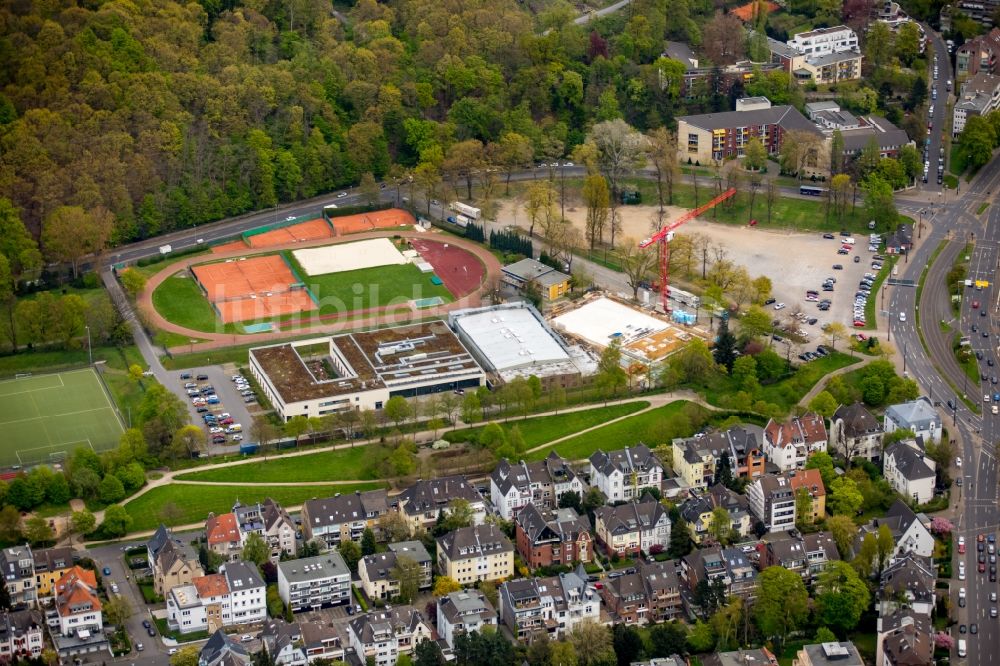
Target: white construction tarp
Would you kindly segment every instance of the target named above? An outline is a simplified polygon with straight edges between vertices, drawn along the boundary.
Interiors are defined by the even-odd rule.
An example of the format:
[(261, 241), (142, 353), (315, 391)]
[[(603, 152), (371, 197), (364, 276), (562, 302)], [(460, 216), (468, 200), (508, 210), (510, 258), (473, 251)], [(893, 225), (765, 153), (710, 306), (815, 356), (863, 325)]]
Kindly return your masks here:
[(408, 259), (394, 246), (390, 239), (380, 238), (349, 243), (297, 250), (292, 253), (307, 274), (312, 276), (390, 265), (400, 265), (408, 263)]

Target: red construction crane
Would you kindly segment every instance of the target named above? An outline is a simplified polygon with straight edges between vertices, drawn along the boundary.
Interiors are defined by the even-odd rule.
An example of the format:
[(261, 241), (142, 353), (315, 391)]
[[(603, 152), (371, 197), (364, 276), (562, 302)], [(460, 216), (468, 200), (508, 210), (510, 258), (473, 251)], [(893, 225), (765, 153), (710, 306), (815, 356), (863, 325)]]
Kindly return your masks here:
[(689, 211), (670, 223), (661, 228), (656, 234), (640, 243), (639, 248), (646, 248), (655, 243), (659, 243), (661, 301), (664, 312), (669, 314), (671, 310), (668, 303), (669, 295), (669, 244), (673, 237), (673, 231), (682, 225), (714, 207), (737, 193), (736, 188), (730, 188), (701, 206)]

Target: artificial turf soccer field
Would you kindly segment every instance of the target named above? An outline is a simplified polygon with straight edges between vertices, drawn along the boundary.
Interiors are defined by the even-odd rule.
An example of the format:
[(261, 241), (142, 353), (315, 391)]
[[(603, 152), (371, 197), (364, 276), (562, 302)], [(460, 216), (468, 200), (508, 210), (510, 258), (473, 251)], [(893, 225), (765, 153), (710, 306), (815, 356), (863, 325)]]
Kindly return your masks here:
[(117, 447), (123, 427), (111, 400), (93, 369), (87, 368), (62, 373), (30, 376), (0, 381), (0, 465), (7, 466), (57, 461), (79, 446), (90, 446), (97, 452)]

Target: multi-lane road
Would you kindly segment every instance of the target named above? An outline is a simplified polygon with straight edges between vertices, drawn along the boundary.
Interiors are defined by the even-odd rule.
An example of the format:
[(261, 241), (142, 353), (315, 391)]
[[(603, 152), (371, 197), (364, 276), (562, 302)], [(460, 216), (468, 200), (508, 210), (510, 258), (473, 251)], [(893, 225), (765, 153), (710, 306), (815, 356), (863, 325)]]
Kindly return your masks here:
[[(992, 394), (1000, 389), (992, 380), (1000, 374), (1000, 350), (997, 345), (1000, 328), (1000, 288), (995, 285), (1000, 257), (1000, 210), (991, 204), (984, 219), (976, 214), (981, 203), (993, 201), (993, 193), (1000, 188), (1000, 159), (990, 163), (958, 196), (941, 191), (936, 184), (937, 161), (948, 93), (944, 82), (952, 77), (950, 61), (940, 37), (931, 33), (940, 68), (938, 80), (932, 82), (938, 91), (929, 154), (931, 166), (928, 182), (922, 189), (924, 204), (917, 213), (925, 224), (919, 244), (900, 268), (898, 277), (917, 284), (936, 249), (944, 244), (933, 265), (927, 270), (919, 304), (914, 286), (886, 286), (883, 314), (897, 349), (904, 355), (907, 372), (941, 408), (950, 436), (958, 440), (961, 467), (954, 461), (951, 473), (963, 483), (953, 488), (958, 500), (956, 519), (958, 534), (966, 537), (967, 554), (956, 556), (951, 594), (958, 625), (978, 624), (978, 634), (954, 635), (967, 641), (969, 666), (993, 665), (1000, 657), (1000, 620), (990, 617), (990, 593), (1000, 590), (997, 583), (990, 583), (988, 572), (978, 573), (977, 535), (998, 532), (996, 439), (1000, 432), (1000, 415), (991, 414)], [(945, 277), (970, 240), (975, 246), (968, 263), (968, 277), (991, 282), (987, 289), (965, 288), (958, 317), (954, 315)], [(951, 348), (955, 330), (968, 337), (986, 379), (971, 378), (957, 365)], [(967, 604), (962, 608), (957, 605), (958, 587), (967, 589)], [(966, 580), (958, 581), (958, 560), (965, 561)], [(931, 356), (927, 356), (916, 327), (917, 320)], [(899, 320), (900, 311), (909, 314), (905, 322)]]

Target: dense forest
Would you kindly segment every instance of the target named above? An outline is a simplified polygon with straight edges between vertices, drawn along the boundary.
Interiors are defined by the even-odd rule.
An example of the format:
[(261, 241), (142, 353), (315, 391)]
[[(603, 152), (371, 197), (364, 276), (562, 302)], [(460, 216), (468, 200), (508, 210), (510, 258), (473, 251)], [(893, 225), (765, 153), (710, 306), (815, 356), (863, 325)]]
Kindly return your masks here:
[(679, 63), (660, 60), (664, 37), (700, 37), (694, 18), (709, 19), (717, 8), (707, 0), (670, 0), (643, 0), (592, 28), (572, 24), (577, 10), (560, 0), (535, 16), (514, 0), (363, 0), (341, 12), (325, 0), (206, 0), (185, 3), (166, 0), (13, 0), (0, 6), (0, 194), (11, 200), (46, 254), (44, 227), (52, 219), (88, 215), (91, 227), (112, 216), (111, 244), (141, 238), (357, 183), (363, 173), (397, 178), (423, 161), (445, 172), (452, 148), (473, 139), (499, 152), (505, 143), (524, 160), (562, 157), (581, 142), (592, 121), (621, 117), (642, 130), (672, 122)]

